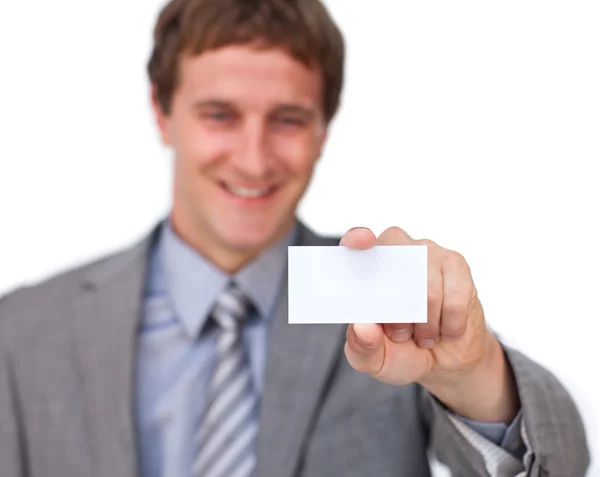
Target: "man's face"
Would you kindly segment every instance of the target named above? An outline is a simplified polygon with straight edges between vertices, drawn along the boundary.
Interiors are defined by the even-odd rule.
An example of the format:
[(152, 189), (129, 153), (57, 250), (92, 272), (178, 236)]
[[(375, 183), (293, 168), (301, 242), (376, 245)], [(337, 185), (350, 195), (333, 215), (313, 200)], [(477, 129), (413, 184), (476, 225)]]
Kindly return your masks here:
[(229, 259), (220, 255), (242, 256), (254, 255), (283, 236), (293, 224), (296, 207), (309, 182), (326, 137), (326, 126), (323, 114), (323, 87), (320, 71), (309, 69), (281, 49), (257, 49), (251, 46), (229, 46), (193, 57), (184, 57), (180, 63), (180, 81), (172, 99), (171, 113), (166, 117), (155, 101), (155, 109), (164, 143), (173, 147), (175, 154), (173, 221), (176, 230), (193, 245), (226, 267)]

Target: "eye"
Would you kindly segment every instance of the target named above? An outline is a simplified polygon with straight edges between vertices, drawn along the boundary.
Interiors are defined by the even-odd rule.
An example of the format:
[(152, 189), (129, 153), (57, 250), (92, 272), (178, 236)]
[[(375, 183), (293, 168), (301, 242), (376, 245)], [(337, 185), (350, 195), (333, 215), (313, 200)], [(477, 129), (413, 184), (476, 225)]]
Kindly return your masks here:
[(303, 126), (305, 122), (302, 118), (296, 117), (284, 116), (276, 119), (276, 122), (281, 125), (286, 126)]
[(223, 111), (219, 111), (217, 112), (209, 112), (204, 115), (205, 118), (210, 120), (219, 122), (231, 120), (231, 114), (228, 113)]

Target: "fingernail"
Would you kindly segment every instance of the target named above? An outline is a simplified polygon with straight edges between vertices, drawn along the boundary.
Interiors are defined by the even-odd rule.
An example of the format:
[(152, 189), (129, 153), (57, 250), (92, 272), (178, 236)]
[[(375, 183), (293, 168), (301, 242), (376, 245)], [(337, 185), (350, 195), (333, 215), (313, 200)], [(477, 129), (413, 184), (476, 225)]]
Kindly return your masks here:
[(356, 337), (359, 342), (360, 343), (364, 346), (370, 346), (372, 343), (359, 333), (356, 328), (356, 324), (353, 328)]
[(359, 226), (357, 227), (353, 227), (348, 231), (352, 231), (361, 229), (366, 230), (367, 228), (368, 227)]
[(434, 347), (436, 343), (437, 342), (433, 339), (421, 339), (416, 343), (420, 346), (418, 347), (429, 349)]
[(410, 328), (404, 328), (406, 329), (399, 330), (395, 330), (391, 331), (388, 335), (389, 337), (392, 341), (400, 343), (408, 341), (411, 338), (412, 334), (412, 329)]

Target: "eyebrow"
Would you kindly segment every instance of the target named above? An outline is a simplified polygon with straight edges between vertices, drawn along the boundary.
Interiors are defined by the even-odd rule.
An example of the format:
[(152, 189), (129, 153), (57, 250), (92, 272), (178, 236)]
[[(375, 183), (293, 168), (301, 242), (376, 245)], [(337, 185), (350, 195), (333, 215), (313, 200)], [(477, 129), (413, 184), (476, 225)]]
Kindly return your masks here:
[(221, 100), (217, 100), (214, 99), (210, 100), (206, 100), (198, 101), (193, 104), (193, 109), (214, 108), (232, 108), (231, 103)]
[(302, 116), (307, 120), (313, 119), (318, 114), (314, 109), (292, 104), (282, 104), (276, 108), (275, 112), (280, 113), (296, 114)]
[[(302, 116), (307, 120), (312, 119), (317, 116), (317, 112), (312, 108), (302, 106), (294, 104), (280, 104), (275, 108), (274, 113), (295, 114)], [(201, 100), (194, 103), (192, 108), (198, 110), (208, 108), (222, 108), (235, 109), (234, 105), (230, 102), (224, 100), (212, 99), (207, 100)]]

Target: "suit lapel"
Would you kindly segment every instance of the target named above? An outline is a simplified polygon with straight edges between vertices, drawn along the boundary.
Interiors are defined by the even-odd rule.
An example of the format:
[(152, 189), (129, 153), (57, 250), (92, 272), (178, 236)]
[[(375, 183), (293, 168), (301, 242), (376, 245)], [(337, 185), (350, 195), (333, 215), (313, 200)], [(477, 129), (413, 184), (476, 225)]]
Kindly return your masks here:
[(134, 411), (135, 360), (137, 327), (141, 312), (146, 273), (147, 255), (150, 244), (150, 237), (134, 247), (92, 268), (84, 284), (84, 291), (75, 304), (73, 328), (84, 393), (83, 401), (86, 407), (94, 470), (94, 477), (132, 477), (138, 474)]
[[(137, 330), (142, 311), (149, 250), (156, 235), (158, 227), (150, 236), (129, 250), (114, 256), (92, 268), (86, 279), (83, 292), (75, 303), (72, 318), (75, 348), (79, 363), (84, 395), (95, 472), (94, 477), (131, 477), (139, 474), (134, 404)], [(258, 474), (262, 477), (292, 477), (297, 468), (311, 423), (317, 413), (331, 373), (342, 353), (345, 325), (288, 325), (287, 275), (272, 325), (262, 401), (258, 441)], [(320, 238), (301, 225), (297, 245), (336, 245), (338, 240)]]
[[(331, 373), (341, 355), (345, 328), (344, 325), (288, 325), (287, 275), (280, 298), (269, 341), (270, 345), (262, 400), (258, 442), (258, 464), (257, 475), (264, 477), (292, 477), (297, 468), (311, 423), (317, 413)], [(335, 245), (337, 241), (318, 237), (301, 225), (298, 245)]]

